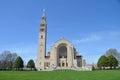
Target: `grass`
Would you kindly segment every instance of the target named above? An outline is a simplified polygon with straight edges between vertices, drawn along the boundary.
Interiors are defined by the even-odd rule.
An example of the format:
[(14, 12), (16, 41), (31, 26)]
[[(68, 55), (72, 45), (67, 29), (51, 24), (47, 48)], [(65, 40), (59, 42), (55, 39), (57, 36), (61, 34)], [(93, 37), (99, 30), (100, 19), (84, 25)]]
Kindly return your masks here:
[(105, 70), (97, 71), (74, 71), (68, 70), (64, 71), (66, 70), (63, 70), (59, 71), (42, 72), (28, 71), (0, 71), (0, 80), (120, 80), (120, 71), (118, 70), (109, 70), (103, 71)]

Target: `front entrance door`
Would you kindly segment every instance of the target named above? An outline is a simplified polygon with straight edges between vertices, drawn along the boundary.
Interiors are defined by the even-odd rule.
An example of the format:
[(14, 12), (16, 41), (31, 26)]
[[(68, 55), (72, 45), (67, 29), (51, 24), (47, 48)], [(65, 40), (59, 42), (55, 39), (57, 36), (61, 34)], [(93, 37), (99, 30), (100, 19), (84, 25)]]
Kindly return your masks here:
[(64, 63), (62, 63), (62, 67), (64, 67)]

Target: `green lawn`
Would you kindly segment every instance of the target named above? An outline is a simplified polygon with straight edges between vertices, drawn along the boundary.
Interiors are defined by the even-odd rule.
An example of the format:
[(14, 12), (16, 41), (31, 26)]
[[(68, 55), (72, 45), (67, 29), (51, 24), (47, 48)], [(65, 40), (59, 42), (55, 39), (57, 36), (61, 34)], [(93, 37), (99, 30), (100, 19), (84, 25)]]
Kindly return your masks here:
[(63, 71), (59, 71), (43, 72), (27, 71), (0, 71), (0, 80), (120, 80), (120, 72), (119, 70), (115, 70), (101, 71), (72, 71), (66, 70), (68, 71), (61, 70)]

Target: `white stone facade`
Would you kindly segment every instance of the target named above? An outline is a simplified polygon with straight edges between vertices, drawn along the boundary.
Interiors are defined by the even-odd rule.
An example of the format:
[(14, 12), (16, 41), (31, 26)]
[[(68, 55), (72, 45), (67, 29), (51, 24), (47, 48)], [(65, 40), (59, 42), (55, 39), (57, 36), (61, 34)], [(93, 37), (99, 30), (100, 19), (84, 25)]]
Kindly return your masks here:
[(41, 22), (40, 26), (39, 39), (38, 48), (38, 52), (37, 59), (35, 64), (36, 68), (38, 71), (43, 70), (48, 70), (63, 69), (75, 69), (82, 70), (85, 66), (85, 61), (81, 55), (79, 55), (79, 54), (76, 50), (74, 46), (67, 40), (63, 38), (59, 40), (56, 42), (55, 43), (51, 48), (50, 52), (48, 52), (47, 56), (46, 53), (46, 38), (47, 30), (46, 17), (45, 13), (43, 13)]

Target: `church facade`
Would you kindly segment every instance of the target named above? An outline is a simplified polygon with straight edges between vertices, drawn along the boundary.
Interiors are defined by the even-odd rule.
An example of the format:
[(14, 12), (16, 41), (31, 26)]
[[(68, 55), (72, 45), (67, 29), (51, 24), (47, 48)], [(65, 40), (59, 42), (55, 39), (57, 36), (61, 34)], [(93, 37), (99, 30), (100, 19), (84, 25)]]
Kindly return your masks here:
[(55, 44), (51, 47), (50, 52), (48, 52), (47, 56), (46, 53), (46, 43), (47, 29), (46, 16), (45, 11), (42, 16), (42, 17), (40, 25), (39, 37), (38, 46), (38, 50), (37, 59), (35, 64), (36, 68), (38, 71), (43, 70), (48, 70), (63, 69), (80, 69), (86, 65), (86, 63), (81, 54), (80, 56), (79, 54), (76, 50), (74, 46), (73, 46), (71, 42), (63, 38), (54, 43)]

